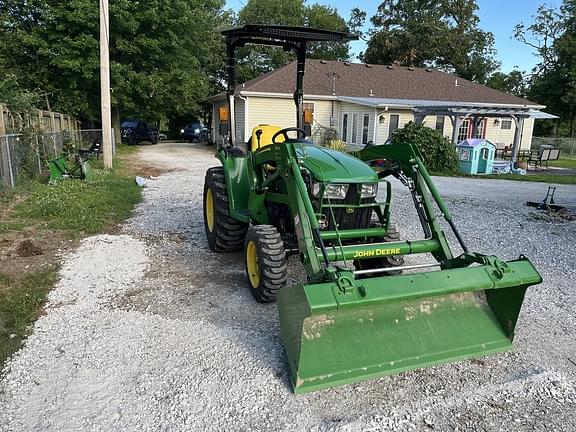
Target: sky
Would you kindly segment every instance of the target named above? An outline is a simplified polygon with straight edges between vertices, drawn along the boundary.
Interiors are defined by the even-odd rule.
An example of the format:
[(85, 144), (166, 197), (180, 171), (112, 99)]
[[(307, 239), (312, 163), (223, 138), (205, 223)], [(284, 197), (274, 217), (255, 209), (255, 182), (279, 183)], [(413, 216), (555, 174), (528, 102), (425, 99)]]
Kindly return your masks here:
[[(495, 47), (497, 51), (496, 57), (501, 63), (501, 70), (507, 74), (516, 67), (520, 70), (529, 72), (539, 60), (533, 53), (533, 49), (512, 38), (515, 25), (522, 22), (528, 25), (532, 22), (532, 17), (536, 12), (539, 5), (543, 3), (553, 7), (559, 7), (561, 0), (476, 0), (479, 7), (478, 15), (480, 19), (480, 28), (493, 33), (495, 37)], [(366, 11), (368, 18), (374, 15), (381, 0), (364, 0), (360, 2), (356, 0), (307, 0), (308, 4), (318, 3), (336, 7), (342, 17), (348, 20), (350, 14), (350, 10), (356, 7)], [(365, 49), (365, 41), (356, 41), (351, 44), (354, 60), (357, 54)], [(247, 0), (227, 0), (227, 7), (238, 10), (244, 5)]]

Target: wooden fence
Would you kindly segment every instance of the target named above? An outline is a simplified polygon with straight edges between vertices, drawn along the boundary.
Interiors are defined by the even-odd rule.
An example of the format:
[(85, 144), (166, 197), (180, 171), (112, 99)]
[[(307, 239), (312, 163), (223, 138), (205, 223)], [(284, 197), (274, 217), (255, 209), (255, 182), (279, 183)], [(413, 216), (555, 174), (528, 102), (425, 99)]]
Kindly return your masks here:
[(33, 123), (39, 127), (39, 131), (45, 133), (58, 133), (66, 130), (70, 131), (79, 130), (82, 124), (72, 116), (56, 112), (40, 110), (35, 110), (30, 114), (24, 114), (12, 111), (5, 104), (0, 104), (0, 135), (6, 135), (19, 132), (16, 125), (24, 122), (28, 124)]

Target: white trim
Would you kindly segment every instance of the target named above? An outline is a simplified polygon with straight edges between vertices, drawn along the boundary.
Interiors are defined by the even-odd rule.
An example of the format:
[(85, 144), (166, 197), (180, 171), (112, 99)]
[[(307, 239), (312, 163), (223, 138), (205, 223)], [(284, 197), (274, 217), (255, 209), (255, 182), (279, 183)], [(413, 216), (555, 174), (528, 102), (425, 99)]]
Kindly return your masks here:
[[(261, 92), (246, 91), (242, 90), (236, 94), (240, 94), (244, 96), (253, 96), (267, 98), (274, 98), (293, 99), (293, 94), (283, 93)], [(328, 100), (338, 100), (338, 96), (317, 95), (309, 94), (305, 94), (303, 99)]]
[(533, 108), (540, 109), (545, 107), (544, 105), (514, 104), (495, 103), (483, 102), (464, 102), (440, 100), (392, 99), (372, 97), (355, 97), (339, 96), (337, 100), (362, 105), (379, 107), (392, 106), (398, 107), (400, 106), (412, 108), (443, 107), (451, 108), (458, 107), (487, 107), (510, 108), (525, 108), (523, 109)]

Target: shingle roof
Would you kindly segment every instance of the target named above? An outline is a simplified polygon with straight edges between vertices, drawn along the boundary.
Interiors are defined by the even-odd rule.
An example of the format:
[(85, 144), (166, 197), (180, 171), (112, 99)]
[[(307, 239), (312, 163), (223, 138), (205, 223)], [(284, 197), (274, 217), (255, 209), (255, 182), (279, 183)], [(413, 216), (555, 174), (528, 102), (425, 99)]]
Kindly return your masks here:
[[(480, 103), (540, 106), (541, 105), (467, 80), (453, 75), (430, 69), (370, 64), (370, 65), (334, 61), (314, 60), (310, 59), (305, 62), (304, 95), (332, 95), (333, 77), (335, 75), (335, 96), (362, 97), (375, 97), (379, 98)], [(292, 63), (237, 86), (237, 91), (291, 94), (295, 89), (296, 63)]]

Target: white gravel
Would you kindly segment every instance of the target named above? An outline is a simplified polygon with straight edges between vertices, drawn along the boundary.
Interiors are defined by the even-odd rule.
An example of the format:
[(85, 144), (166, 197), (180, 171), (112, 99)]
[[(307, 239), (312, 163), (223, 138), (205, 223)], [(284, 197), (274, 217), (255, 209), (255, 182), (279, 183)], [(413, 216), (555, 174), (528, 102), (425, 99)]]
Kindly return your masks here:
[[(576, 222), (552, 221), (524, 204), (525, 199), (542, 200), (547, 190), (542, 184), (454, 179), (436, 179), (472, 250), (497, 254), (509, 260), (524, 252), (544, 275), (545, 283), (529, 289), (518, 326), (514, 352), (416, 371), (300, 396), (291, 394), (283, 349), (280, 342), (275, 305), (255, 305), (246, 287), (241, 254), (211, 254), (205, 242), (201, 208), (204, 169), (218, 163), (204, 145), (168, 144), (143, 147), (143, 158), (177, 170), (147, 184), (144, 201), (119, 236), (100, 235), (84, 240), (79, 249), (67, 257), (58, 286), (50, 295), (46, 314), (38, 320), (28, 341), (7, 365), (0, 387), (0, 431), (263, 431), (384, 431), (393, 430), (576, 431), (576, 263)], [(417, 220), (405, 216), (413, 204), (404, 192), (398, 192), (394, 205), (397, 223), (406, 238), (418, 237)], [(556, 202), (576, 200), (576, 187), (559, 185)], [(290, 267), (294, 280), (303, 275), (294, 259)]]

